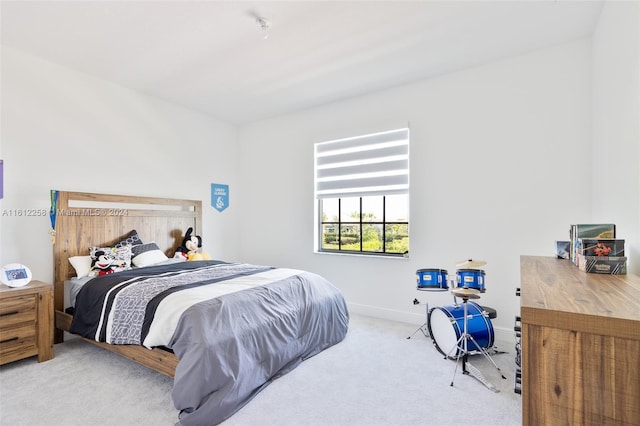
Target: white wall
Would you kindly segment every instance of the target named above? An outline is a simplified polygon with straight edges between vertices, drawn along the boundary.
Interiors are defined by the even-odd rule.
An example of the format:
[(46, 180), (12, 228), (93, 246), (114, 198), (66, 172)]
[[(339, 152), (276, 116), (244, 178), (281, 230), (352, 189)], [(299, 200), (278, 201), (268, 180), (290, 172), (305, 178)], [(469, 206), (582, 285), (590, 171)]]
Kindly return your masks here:
[[(3, 47), (2, 51), (0, 158), (5, 159), (5, 195), (0, 210), (49, 208), (48, 189), (125, 193), (199, 199), (208, 204), (210, 182), (231, 184), (231, 205), (223, 214), (205, 207), (204, 247), (218, 258), (307, 269), (325, 275), (343, 291), (354, 311), (421, 324), (425, 320), (424, 307), (411, 305), (415, 297), (434, 306), (452, 303), (449, 294), (415, 291), (415, 269), (444, 267), (455, 277), (455, 262), (471, 257), (486, 260), (487, 291), (479, 302), (498, 310), (495, 328), (510, 332), (520, 302), (514, 293), (519, 284), (519, 255), (553, 255), (553, 241), (568, 238), (568, 225), (576, 222), (613, 221), (619, 225), (619, 237), (627, 239), (631, 267), (638, 272), (640, 225), (640, 160), (638, 110), (638, 4), (625, 5), (606, 3), (595, 37), (577, 41), (353, 99), (245, 126), (240, 129), (214, 119)], [(313, 143), (408, 124), (411, 129), (411, 258), (395, 259), (313, 254)], [(38, 279), (51, 280), (52, 266), (48, 218), (0, 216), (0, 263), (21, 262), (29, 265)], [(595, 178), (594, 169), (614, 176), (613, 183)]]
[(593, 133), (592, 162), (593, 220), (599, 222), (616, 222), (618, 238), (624, 239), (628, 258), (628, 273), (640, 274), (640, 63), (640, 7), (638, 2), (605, 2), (593, 39)]
[[(0, 201), (0, 264), (19, 262), (28, 265), (37, 279), (50, 281), (53, 277), (52, 249), (49, 235), (50, 221), (48, 216), (32, 217), (11, 216), (10, 211), (17, 209), (50, 209), (49, 189), (197, 199), (203, 200), (203, 226), (204, 246), (210, 253), (223, 258), (237, 258), (233, 197), (236, 178), (236, 128), (207, 116), (124, 88), (3, 47), (2, 52), (2, 78), (1, 147), (0, 156), (4, 161), (4, 199)], [(231, 184), (231, 206), (222, 214), (209, 207), (211, 182)]]
[[(441, 306), (453, 303), (450, 294), (415, 291), (415, 270), (422, 268), (445, 268), (455, 278), (455, 262), (469, 258), (486, 260), (486, 291), (480, 302), (499, 311), (493, 326), (511, 331), (520, 303), (514, 292), (519, 285), (519, 255), (554, 255), (554, 240), (567, 238), (570, 223), (591, 221), (591, 40), (585, 39), (354, 99), (246, 126), (239, 131), (241, 165), (239, 172), (242, 255), (246, 261), (303, 268), (320, 273), (335, 283), (344, 293), (354, 311), (419, 323), (425, 319), (424, 307), (411, 305), (414, 298)], [(313, 143), (382, 129), (409, 122), (411, 131), (411, 177), (410, 260), (313, 254)]]

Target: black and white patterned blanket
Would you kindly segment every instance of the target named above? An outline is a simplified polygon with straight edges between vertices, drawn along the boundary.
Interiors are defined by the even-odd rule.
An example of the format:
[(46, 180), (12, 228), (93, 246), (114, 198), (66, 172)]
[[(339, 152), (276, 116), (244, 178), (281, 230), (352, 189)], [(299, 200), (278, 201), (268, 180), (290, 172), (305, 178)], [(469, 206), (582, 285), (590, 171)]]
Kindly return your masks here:
[(300, 362), (341, 341), (346, 335), (349, 319), (346, 303), (338, 290), (322, 277), (305, 271), (216, 261), (179, 263), (135, 269), (98, 277), (88, 282), (77, 295), (76, 306), (71, 332), (96, 340), (116, 344), (142, 344), (147, 347), (164, 346), (173, 349), (179, 360), (174, 380), (173, 398), (183, 426), (219, 424), (244, 405), (272, 380), (296, 367)]

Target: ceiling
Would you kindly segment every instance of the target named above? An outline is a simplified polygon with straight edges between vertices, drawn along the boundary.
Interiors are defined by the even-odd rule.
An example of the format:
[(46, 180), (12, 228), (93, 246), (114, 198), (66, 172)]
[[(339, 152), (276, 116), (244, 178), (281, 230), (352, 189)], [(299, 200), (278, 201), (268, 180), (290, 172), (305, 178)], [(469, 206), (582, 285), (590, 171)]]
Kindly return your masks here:
[[(243, 124), (351, 97), (587, 36), (593, 32), (602, 6), (602, 1), (354, 1), (114, 1), (13, 1), (1, 0), (1, 43), (48, 60), (205, 113), (234, 124)], [(266, 40), (265, 32), (256, 21), (256, 16), (263, 16), (271, 23)]]

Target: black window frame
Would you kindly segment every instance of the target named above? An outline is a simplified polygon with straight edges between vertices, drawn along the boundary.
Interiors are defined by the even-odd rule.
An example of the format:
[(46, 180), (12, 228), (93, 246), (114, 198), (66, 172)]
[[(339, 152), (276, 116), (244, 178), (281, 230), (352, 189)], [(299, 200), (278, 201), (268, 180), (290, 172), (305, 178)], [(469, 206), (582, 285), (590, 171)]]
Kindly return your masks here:
[[(319, 218), (319, 244), (318, 251), (324, 253), (337, 253), (367, 255), (391, 257), (404, 257), (408, 254), (408, 250), (402, 253), (394, 252), (387, 252), (386, 247), (386, 233), (387, 225), (406, 225), (408, 233), (409, 227), (409, 221), (386, 221), (386, 209), (387, 195), (376, 195), (382, 197), (382, 221), (363, 221), (363, 213), (362, 208), (363, 202), (363, 198), (373, 196), (371, 195), (360, 195), (349, 197), (332, 197), (327, 199), (338, 199), (338, 210), (337, 221), (331, 220), (323, 221), (323, 205), (324, 199), (318, 199)], [(371, 251), (363, 250), (363, 225), (380, 225), (382, 229), (382, 251)], [(342, 234), (341, 230), (343, 225), (357, 226), (359, 229), (359, 244), (360, 250), (342, 249)], [(342, 221), (342, 199), (347, 198), (359, 198), (359, 221)], [(338, 249), (331, 249), (323, 248), (324, 236), (324, 229), (325, 225), (335, 225), (337, 231), (338, 245)]]

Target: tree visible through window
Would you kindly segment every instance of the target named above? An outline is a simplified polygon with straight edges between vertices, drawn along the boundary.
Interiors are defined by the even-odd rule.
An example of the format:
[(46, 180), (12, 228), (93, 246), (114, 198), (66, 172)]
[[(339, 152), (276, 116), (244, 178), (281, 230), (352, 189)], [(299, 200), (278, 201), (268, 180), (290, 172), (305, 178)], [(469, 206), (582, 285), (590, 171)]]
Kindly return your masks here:
[(409, 251), (408, 145), (409, 141), (408, 128), (392, 131), (316, 144), (316, 199), (318, 204), (319, 220), (318, 250), (325, 252), (343, 252), (369, 254), (402, 255)]
[(409, 250), (408, 218), (408, 201), (406, 195), (380, 196), (321, 199), (322, 221), (322, 234), (321, 251), (339, 251), (396, 254), (402, 255)]

